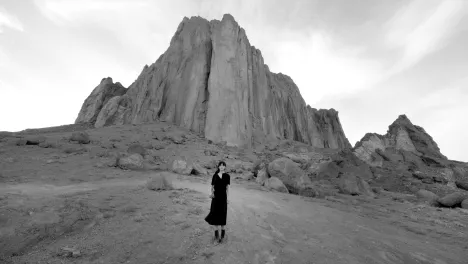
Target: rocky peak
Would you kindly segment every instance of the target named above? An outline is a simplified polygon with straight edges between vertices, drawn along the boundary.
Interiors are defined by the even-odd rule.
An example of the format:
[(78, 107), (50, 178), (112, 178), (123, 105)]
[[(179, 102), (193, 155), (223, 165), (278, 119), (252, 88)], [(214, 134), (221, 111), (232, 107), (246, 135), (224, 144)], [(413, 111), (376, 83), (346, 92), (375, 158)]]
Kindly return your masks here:
[(438, 164), (448, 159), (441, 153), (439, 148), (430, 135), (421, 127), (412, 124), (412, 123), (406, 115), (400, 115), (389, 127), (387, 132), (384, 136), (374, 133), (368, 133), (354, 146), (354, 152), (357, 156), (371, 165), (382, 165), (383, 160), (403, 161), (411, 159), (417, 163)]
[(103, 78), (98, 86), (96, 86), (92, 92), (84, 102), (76, 120), (75, 123), (95, 123), (99, 113), (103, 107), (112, 97), (124, 95), (127, 89), (118, 82), (114, 84), (111, 77), (106, 77), (108, 78)]
[[(245, 32), (230, 14), (225, 14), (221, 21), (215, 20), (209, 21), (200, 17), (184, 18), (178, 27), (166, 52), (153, 64), (145, 67), (137, 79), (127, 90), (109, 91), (103, 88), (96, 88), (84, 103), (76, 122), (92, 122), (96, 127), (115, 124), (135, 124), (162, 120), (167, 121), (201, 134), (215, 142), (226, 141), (228, 145), (249, 147), (253, 145), (279, 139), (288, 139), (307, 143), (315, 147), (330, 148), (351, 148), (350, 144), (345, 136), (338, 117), (336, 110), (317, 110), (307, 106), (298, 88), (290, 77), (281, 73), (272, 73), (264, 62), (261, 51), (250, 45)], [(111, 96), (111, 100), (101, 100), (100, 97), (107, 99)]]
[(400, 115), (389, 127), (387, 134), (394, 138), (397, 144), (402, 146), (406, 144), (401, 141), (407, 141), (407, 144), (412, 144), (411, 150), (422, 154), (426, 156), (443, 159), (448, 159), (440, 153), (440, 150), (437, 144), (427, 132), (421, 127), (412, 124), (408, 117), (405, 115)]

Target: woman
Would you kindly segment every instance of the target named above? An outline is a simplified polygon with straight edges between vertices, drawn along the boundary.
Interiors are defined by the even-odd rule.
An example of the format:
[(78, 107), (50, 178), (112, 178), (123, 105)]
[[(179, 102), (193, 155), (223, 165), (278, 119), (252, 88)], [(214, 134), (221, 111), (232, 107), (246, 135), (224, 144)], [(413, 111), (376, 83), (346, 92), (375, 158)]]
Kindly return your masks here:
[(225, 229), (227, 214), (227, 208), (229, 191), (230, 179), (230, 174), (225, 173), (226, 163), (222, 161), (218, 163), (218, 168), (213, 176), (211, 184), (211, 193), (210, 198), (212, 199), (210, 211), (208, 215), (205, 219), (206, 222), (214, 227), (215, 231), (215, 239), (221, 243), (224, 238), (225, 234)]

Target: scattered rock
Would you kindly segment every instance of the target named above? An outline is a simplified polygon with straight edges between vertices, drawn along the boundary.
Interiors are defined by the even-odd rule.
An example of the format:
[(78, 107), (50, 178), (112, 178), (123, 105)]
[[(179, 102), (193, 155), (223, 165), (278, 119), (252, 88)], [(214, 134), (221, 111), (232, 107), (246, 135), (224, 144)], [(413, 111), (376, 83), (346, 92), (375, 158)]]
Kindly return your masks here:
[(105, 166), (105, 164), (101, 162), (98, 162), (94, 164), (94, 167), (99, 168), (104, 168)]
[(207, 169), (213, 169), (217, 168), (218, 163), (217, 162), (216, 160), (212, 160), (210, 161), (204, 162), (202, 166)]
[(146, 184), (147, 188), (150, 190), (156, 191), (165, 190), (172, 190), (173, 188), (172, 182), (171, 179), (172, 175), (168, 172), (160, 172), (152, 175), (151, 175)]
[(251, 172), (245, 172), (236, 177), (237, 178), (239, 178), (246, 181), (249, 181), (254, 179), (254, 174)]
[(184, 142), (184, 138), (179, 135), (175, 134), (170, 134), (172, 135), (168, 135), (164, 136), (164, 140), (167, 140), (175, 144), (183, 144)]
[(164, 143), (160, 142), (152, 144), (153, 148), (153, 149), (158, 150), (164, 149), (166, 146)]
[(49, 142), (45, 141), (47, 142), (42, 142), (38, 144), (40, 146), (38, 147), (45, 148), (57, 148), (58, 145), (55, 143)]
[(140, 154), (136, 153), (135, 153), (128, 156), (121, 157), (118, 159), (117, 166), (121, 168), (122, 169), (135, 170), (139, 170), (144, 168), (143, 161), (144, 163), (144, 161), (143, 157)]
[(57, 252), (57, 256), (71, 258), (77, 258), (81, 256), (81, 254), (80, 250), (74, 249), (76, 248), (62, 247), (58, 253)]
[(267, 168), (264, 168), (257, 172), (256, 182), (260, 184), (260, 185), (264, 185), (265, 181), (268, 179), (268, 175), (266, 169)]
[(420, 189), (420, 190), (416, 192), (416, 196), (418, 199), (428, 203), (430, 205), (435, 206), (439, 205), (437, 201), (439, 197), (435, 194), (432, 192), (422, 189)]
[(58, 163), (64, 163), (64, 161), (57, 159), (50, 159), (46, 161), (47, 164)]
[(171, 165), (171, 171), (178, 174), (189, 175), (191, 174), (193, 167), (189, 165), (188, 164), (185, 160), (179, 159), (174, 159)]
[(253, 163), (239, 160), (233, 160), (228, 163), (228, 168), (229, 172), (232, 172), (241, 173), (245, 171), (253, 171), (254, 165)]
[(195, 175), (199, 175), (206, 176), (208, 174), (206, 169), (202, 167), (199, 163), (195, 162), (194, 163), (193, 161), (192, 166), (191, 174)]
[(8, 157), (3, 160), (8, 163), (13, 163), (17, 161), (17, 160), (12, 157)]
[(466, 190), (468, 191), (468, 182), (466, 181), (455, 181), (456, 187), (457, 187), (461, 189)]
[(224, 141), (217, 142), (216, 144), (219, 148), (223, 148), (227, 146), (227, 141), (223, 140)]
[(272, 177), (267, 179), (266, 179), (264, 183), (264, 186), (277, 191), (279, 192), (288, 193), (290, 192), (288, 190), (282, 181), (278, 178), (276, 177)]
[(88, 151), (86, 148), (80, 147), (66, 147), (63, 151), (65, 152), (63, 153), (70, 154), (81, 154)]
[(25, 146), (27, 144), (27, 140), (22, 138), (20, 139), (18, 139), (15, 143), (15, 145), (20, 146)]
[(449, 194), (441, 198), (437, 199), (437, 200), (442, 206), (449, 207), (454, 207), (460, 204), (462, 204), (460, 203), (468, 197), (468, 196), (466, 193), (462, 192), (454, 192), (456, 193)]
[(32, 137), (27, 137), (26, 140), (26, 145), (39, 145), (39, 144), (44, 142), (48, 139), (46, 137), (42, 136), (30, 136)]
[(83, 131), (79, 131), (81, 132), (76, 132), (72, 133), (71, 138), (70, 136), (70, 141), (72, 141), (76, 142), (80, 144), (89, 144), (90, 142), (90, 138), (89, 134)]
[(380, 187), (371, 187), (371, 190), (376, 194), (380, 194), (383, 189)]
[(421, 182), (428, 184), (433, 184), (434, 182), (435, 181), (431, 178), (423, 178), (425, 179), (421, 179)]
[(146, 154), (147, 156), (147, 151), (142, 145), (137, 143), (138, 144), (133, 144), (128, 147), (127, 152), (127, 153), (132, 154), (136, 153), (139, 154), (144, 157)]
[(468, 209), (468, 198), (466, 199), (464, 199), (461, 204), (461, 208), (466, 209)]
[(304, 153), (294, 153), (282, 152), (284, 153), (280, 153), (285, 157), (288, 158), (293, 161), (300, 164), (309, 162), (311, 159), (312, 158), (308, 155)]
[(442, 184), (444, 185), (448, 183), (448, 180), (442, 176), (438, 175), (434, 176), (433, 177), (433, 181), (436, 183)]
[(341, 174), (340, 178), (338, 182), (338, 187), (341, 193), (345, 194), (354, 195), (361, 195), (374, 196), (374, 194), (371, 189), (368, 183), (360, 177), (353, 174), (354, 173), (350, 173), (344, 172), (346, 173)]
[(218, 151), (214, 150), (205, 150), (204, 152), (205, 156), (216, 156), (220, 153)]

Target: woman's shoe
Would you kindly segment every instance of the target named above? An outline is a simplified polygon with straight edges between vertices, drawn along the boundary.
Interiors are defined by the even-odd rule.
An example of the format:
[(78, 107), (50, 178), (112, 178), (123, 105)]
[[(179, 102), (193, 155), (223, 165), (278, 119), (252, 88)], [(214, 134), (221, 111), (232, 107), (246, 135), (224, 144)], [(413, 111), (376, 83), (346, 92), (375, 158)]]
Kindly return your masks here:
[(217, 229), (215, 232), (215, 240), (219, 240), (219, 233)]
[(221, 236), (219, 240), (220, 244), (221, 243), (225, 236), (225, 230), (223, 230), (225, 229), (221, 230)]

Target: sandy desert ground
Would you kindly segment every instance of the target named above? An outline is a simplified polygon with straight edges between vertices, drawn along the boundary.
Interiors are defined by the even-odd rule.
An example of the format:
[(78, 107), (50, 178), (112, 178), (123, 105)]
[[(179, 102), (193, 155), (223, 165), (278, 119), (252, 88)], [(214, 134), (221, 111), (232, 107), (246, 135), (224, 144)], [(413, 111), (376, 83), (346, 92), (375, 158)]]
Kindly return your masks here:
[[(334, 264), (345, 263), (468, 264), (468, 209), (438, 208), (414, 202), (412, 196), (382, 191), (375, 198), (337, 194), (320, 199), (276, 192), (259, 185), (254, 181), (237, 178), (242, 172), (231, 171), (232, 182), (228, 215), (227, 240), (220, 244), (213, 242), (213, 232), (204, 220), (210, 208), (209, 184), (213, 170), (207, 166), (208, 175), (182, 175), (170, 172), (173, 190), (153, 191), (146, 187), (147, 180), (168, 169), (170, 159), (181, 157), (205, 164), (226, 160), (228, 167), (238, 161), (252, 162), (257, 152), (217, 146), (198, 136), (165, 123), (137, 126), (116, 126), (94, 129), (77, 126), (66, 126), (52, 129), (31, 130), (26, 133), (3, 135), (0, 144), (0, 263), (225, 263), (329, 263)], [(126, 170), (108, 165), (115, 161), (115, 153), (125, 152), (129, 145), (136, 142), (146, 147), (153, 168), (141, 170)], [(68, 140), (73, 131), (86, 129), (91, 138), (90, 144), (76, 144)], [(44, 136), (49, 145), (15, 145), (20, 138)], [(162, 138), (166, 134), (181, 134), (185, 139), (183, 143), (175, 144)], [(205, 155), (206, 148), (215, 151), (215, 155)]]

